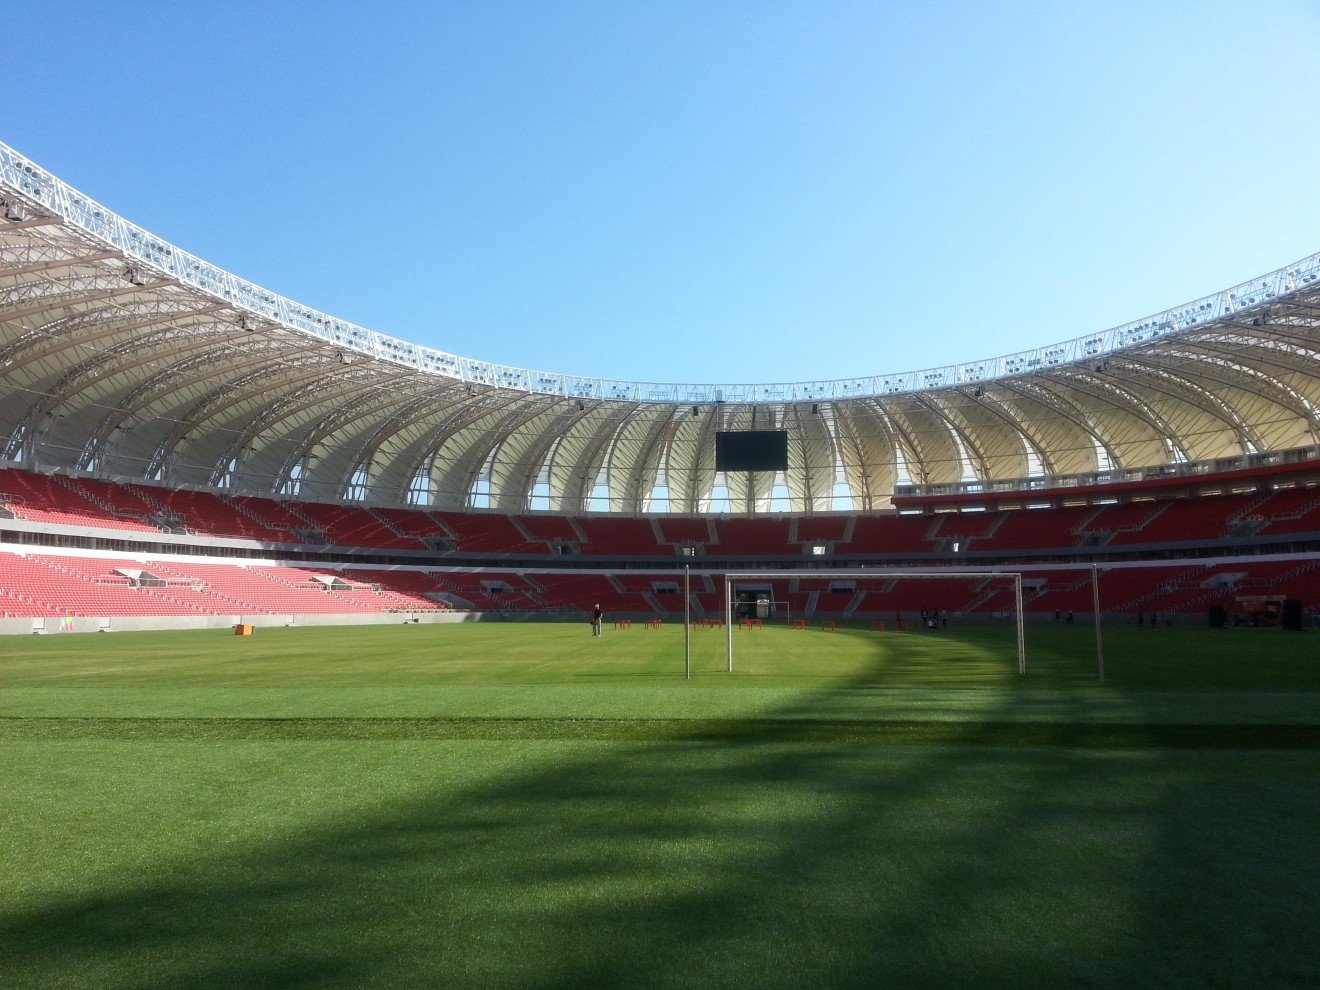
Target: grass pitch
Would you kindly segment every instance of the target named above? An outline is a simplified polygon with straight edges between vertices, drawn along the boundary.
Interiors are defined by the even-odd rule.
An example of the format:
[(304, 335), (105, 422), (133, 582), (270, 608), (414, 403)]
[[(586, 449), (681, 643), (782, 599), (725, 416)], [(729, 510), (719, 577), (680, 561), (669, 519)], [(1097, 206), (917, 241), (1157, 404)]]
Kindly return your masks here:
[(1320, 974), (1312, 926), (1319, 912), (1320, 653), (1308, 632), (1107, 629), (1108, 684), (1097, 684), (1089, 627), (1029, 626), (1029, 675), (1017, 676), (1011, 628), (983, 624), (939, 633), (738, 631), (735, 674), (723, 672), (723, 632), (693, 631), (693, 679), (684, 681), (681, 629), (589, 634), (580, 624), (261, 630), (251, 640), (207, 632), (6, 639), (0, 659), (0, 741), (6, 790), (0, 809), (0, 981), (5, 987), (578, 986), (1311, 986)]

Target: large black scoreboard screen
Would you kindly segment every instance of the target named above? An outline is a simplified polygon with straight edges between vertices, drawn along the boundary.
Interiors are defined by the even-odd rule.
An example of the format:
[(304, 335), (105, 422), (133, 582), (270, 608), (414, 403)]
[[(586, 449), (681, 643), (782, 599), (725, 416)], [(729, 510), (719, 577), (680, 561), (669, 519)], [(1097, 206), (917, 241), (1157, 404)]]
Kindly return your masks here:
[(727, 472), (775, 472), (788, 470), (788, 433), (783, 430), (752, 430), (748, 431), (716, 431), (716, 470)]

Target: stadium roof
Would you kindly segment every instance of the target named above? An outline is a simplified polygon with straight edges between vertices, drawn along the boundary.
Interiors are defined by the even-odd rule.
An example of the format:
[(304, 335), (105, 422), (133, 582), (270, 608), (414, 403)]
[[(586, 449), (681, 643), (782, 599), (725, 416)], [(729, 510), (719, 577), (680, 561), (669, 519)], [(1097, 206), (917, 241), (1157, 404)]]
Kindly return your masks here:
[[(1219, 465), (1320, 444), (1320, 254), (1205, 298), (1114, 328), (1022, 353), (921, 371), (822, 382), (704, 385), (622, 382), (530, 371), (439, 352), (346, 323), (220, 270), (118, 216), (0, 143), (0, 458), (29, 467), (248, 493), (501, 510), (730, 512), (866, 510), (887, 508), (895, 489), (1048, 484), (1189, 463)], [(783, 474), (716, 475), (713, 436), (718, 430), (787, 429), (790, 467)]]

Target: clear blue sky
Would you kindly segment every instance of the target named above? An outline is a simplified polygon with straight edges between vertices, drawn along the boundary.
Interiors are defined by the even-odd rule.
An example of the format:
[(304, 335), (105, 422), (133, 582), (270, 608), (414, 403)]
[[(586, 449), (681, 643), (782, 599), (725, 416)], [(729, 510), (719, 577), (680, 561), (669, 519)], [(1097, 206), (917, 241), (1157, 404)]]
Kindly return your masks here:
[(383, 332), (473, 357), (559, 372), (668, 382), (769, 382), (909, 370), (1023, 349), (1105, 328), (1244, 280), (1320, 249), (1320, 3), (1287, 0), (1228, 3), (624, 3), (43, 3), (10, 4), (0, 65), (0, 138), (115, 210), (200, 256), (296, 300)]

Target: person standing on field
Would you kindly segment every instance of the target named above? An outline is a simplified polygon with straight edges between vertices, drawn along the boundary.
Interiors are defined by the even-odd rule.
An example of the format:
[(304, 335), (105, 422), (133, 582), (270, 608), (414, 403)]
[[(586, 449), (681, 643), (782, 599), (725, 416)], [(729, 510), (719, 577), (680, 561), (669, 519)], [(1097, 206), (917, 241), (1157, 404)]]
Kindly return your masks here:
[(600, 636), (603, 617), (603, 612), (599, 604), (595, 604), (592, 618), (592, 624), (593, 636)]

